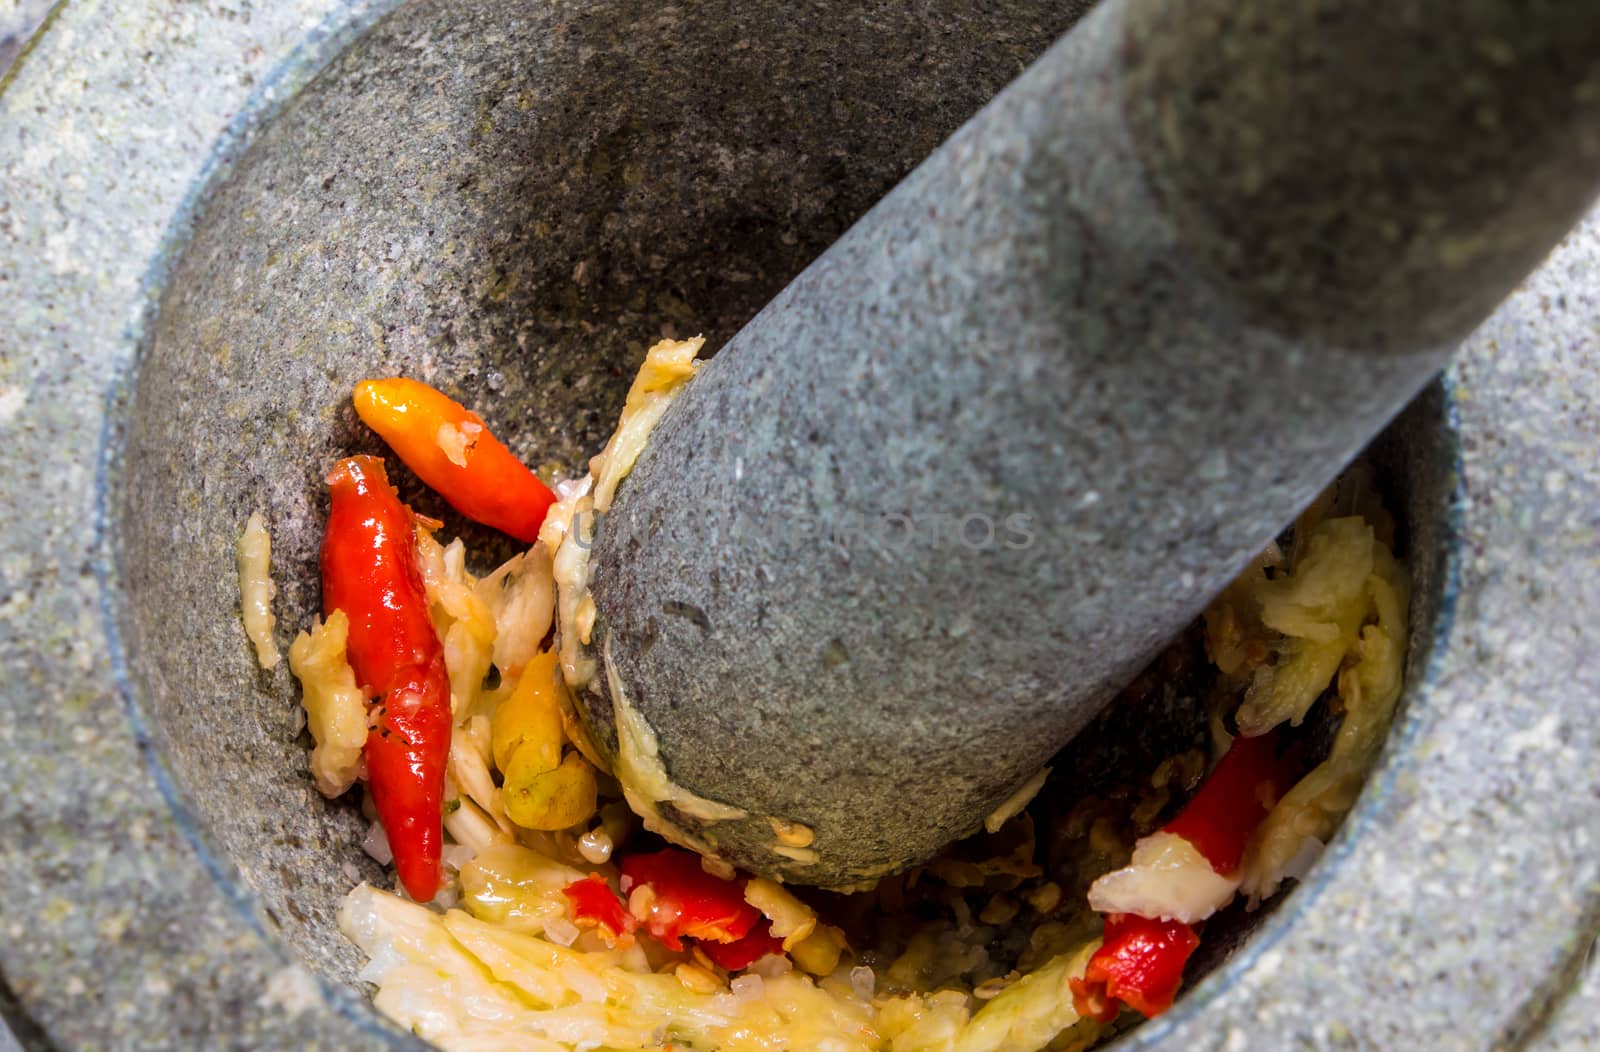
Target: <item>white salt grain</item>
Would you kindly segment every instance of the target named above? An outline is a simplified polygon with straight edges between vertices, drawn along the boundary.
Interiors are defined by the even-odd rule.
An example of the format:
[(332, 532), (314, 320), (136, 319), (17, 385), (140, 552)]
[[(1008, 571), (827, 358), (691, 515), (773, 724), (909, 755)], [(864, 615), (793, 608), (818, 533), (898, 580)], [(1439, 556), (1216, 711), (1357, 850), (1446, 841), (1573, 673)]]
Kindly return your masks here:
[(386, 866), (392, 862), (394, 857), (381, 823), (374, 821), (362, 843), (362, 849), (379, 863)]
[(544, 935), (552, 942), (565, 947), (570, 947), (577, 939), (580, 933), (578, 928), (570, 921), (563, 917), (550, 917), (544, 924)]
[(767, 979), (773, 979), (788, 973), (793, 970), (793, 964), (787, 956), (782, 954), (769, 954), (759, 959), (750, 966), (749, 972)]
[(407, 963), (405, 956), (394, 944), (392, 939), (384, 938), (378, 941), (369, 960), (357, 974), (356, 979), (378, 985), (395, 968)]
[(478, 852), (470, 846), (459, 844), (446, 844), (441, 851), (442, 861), (449, 867), (458, 871), (475, 857)]

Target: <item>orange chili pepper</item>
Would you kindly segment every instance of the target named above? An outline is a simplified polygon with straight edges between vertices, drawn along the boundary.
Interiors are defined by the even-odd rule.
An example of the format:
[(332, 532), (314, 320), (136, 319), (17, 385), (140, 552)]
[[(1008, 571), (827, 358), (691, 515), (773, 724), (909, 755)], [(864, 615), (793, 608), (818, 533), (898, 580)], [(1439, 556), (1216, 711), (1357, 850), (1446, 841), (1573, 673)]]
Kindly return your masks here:
[(407, 378), (364, 380), (355, 387), (352, 398), (357, 413), (425, 484), (440, 494), (451, 506), (472, 520), (496, 528), (525, 543), (533, 543), (555, 495), (492, 434), (477, 415), (429, 385)]
[(332, 502), (321, 552), (324, 613), (342, 609), (349, 621), (347, 654), (358, 684), (374, 692), (364, 753), (368, 768), (368, 786), (394, 856), (401, 881), (414, 901), (429, 902), (437, 892), (442, 845), (442, 809), (445, 771), (451, 736), (450, 694), (442, 647), (430, 619), (426, 594), (416, 565), (413, 517), (387, 480), (381, 459), (359, 455), (340, 462), (327, 477)]

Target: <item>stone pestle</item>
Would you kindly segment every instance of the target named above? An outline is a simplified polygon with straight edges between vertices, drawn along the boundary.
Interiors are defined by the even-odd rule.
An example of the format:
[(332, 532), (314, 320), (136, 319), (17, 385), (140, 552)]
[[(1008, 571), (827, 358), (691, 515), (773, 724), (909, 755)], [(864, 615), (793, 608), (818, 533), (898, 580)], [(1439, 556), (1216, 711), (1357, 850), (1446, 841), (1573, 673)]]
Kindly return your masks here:
[(1450, 351), (1567, 232), (1600, 187), (1600, 5), (1589, 0), (1443, 5), (1415, 0), (1106, 0), (879, 203), (722, 349), (663, 418), (609, 511), (594, 524), (589, 584), (597, 612), (588, 652), (601, 671), (576, 700), (602, 748), (648, 754), (653, 784), (633, 787), (666, 833), (754, 872), (831, 888), (856, 887), (925, 859), (1025, 792), (1041, 768), (1444, 364)]

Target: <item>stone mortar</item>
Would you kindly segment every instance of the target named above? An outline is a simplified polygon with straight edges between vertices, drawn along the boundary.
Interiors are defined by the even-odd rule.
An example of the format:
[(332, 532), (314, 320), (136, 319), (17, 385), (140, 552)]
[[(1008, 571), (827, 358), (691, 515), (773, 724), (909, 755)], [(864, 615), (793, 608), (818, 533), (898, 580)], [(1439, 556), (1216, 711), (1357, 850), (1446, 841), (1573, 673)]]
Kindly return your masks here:
[[(276, 539), (282, 640), (309, 613), (322, 467), (335, 450), (369, 448), (344, 407), (349, 382), (364, 372), (406, 369), (473, 398), (530, 459), (569, 467), (594, 448), (646, 343), (665, 330), (724, 338), (1071, 22), (1080, 4), (835, 5), (770, 13), (730, 3), (348, 3), (119, 5), (73, 0), (0, 85), (0, 423), (6, 437), (2, 497), (17, 513), (0, 546), (0, 644), (8, 718), (0, 728), (1, 1011), (29, 1048), (420, 1048), (368, 1009), (331, 916), (354, 875), (376, 875), (359, 851), (360, 816), (311, 792), (286, 671), (254, 672), (236, 618), (231, 543), (250, 509), (266, 510)], [(1600, 215), (1592, 215), (1467, 343), (1452, 369), (1385, 440), (1385, 462), (1404, 495), (1419, 593), (1408, 696), (1389, 749), (1356, 810), (1312, 876), (1169, 1015), (1123, 1039), (1127, 1048), (1591, 1048), (1600, 1038), (1594, 970), (1580, 975), (1600, 917), (1600, 726), (1590, 717), (1600, 641), (1600, 373)]]

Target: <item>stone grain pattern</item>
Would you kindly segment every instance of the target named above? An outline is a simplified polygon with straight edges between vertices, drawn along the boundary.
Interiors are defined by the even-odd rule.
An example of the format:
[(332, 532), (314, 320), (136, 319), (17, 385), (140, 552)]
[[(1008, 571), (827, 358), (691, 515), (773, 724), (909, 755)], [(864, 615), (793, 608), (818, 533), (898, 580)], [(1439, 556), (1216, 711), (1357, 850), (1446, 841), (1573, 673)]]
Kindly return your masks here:
[[(47, 14), (51, 5), (39, 0), (30, 0), (6, 11), (0, 11), (0, 77), (6, 70)], [(19, 1052), (21, 1047), (12, 1032), (6, 1025), (6, 1020), (14, 1016), (25, 1021), (20, 1005), (14, 1003), (14, 994), (0, 988), (0, 1052)], [(30, 1036), (36, 1043), (42, 1036), (36, 1028), (30, 1027)]]
[[(1600, 7), (1565, 5), (1566, 19), (1520, 22), (1507, 4), (1474, 4), (1457, 18), (1431, 21), (1406, 4), (1134, 0), (1101, 6), (937, 152), (742, 330), (666, 415), (596, 535), (591, 584), (599, 612), (594, 650), (610, 652), (629, 702), (655, 730), (668, 772), (686, 790), (748, 811), (743, 821), (678, 822), (741, 867), (799, 882), (847, 888), (922, 861), (978, 825), (1058, 750), (1277, 533), (1442, 366), (1447, 352), (1581, 215), (1600, 182)], [(768, 815), (814, 828), (816, 859), (776, 855)], [(1386, 77), (1381, 72), (1426, 29), (1432, 47)], [(1404, 252), (1375, 243), (1381, 230), (1401, 239)], [(1499, 125), (1475, 112), (1495, 104)]]
[(8, 320), (0, 345), (0, 425), (8, 434), (3, 503), (18, 513), (0, 548), (0, 661), (6, 670), (6, 720), (0, 729), (1, 869), (10, 890), (0, 913), (0, 972), (27, 1019), (14, 1028), (31, 1045), (42, 1038), (65, 1048), (371, 1047), (391, 1039), (358, 1014), (359, 994), (323, 985), (264, 930), (193, 848), (190, 816), (178, 815), (153, 776), (148, 747), (130, 723), (102, 608), (104, 560), (97, 479), (107, 428), (108, 396), (132, 358), (130, 331), (143, 310), (142, 284), (170, 224), (221, 135), (252, 91), (327, 15), (327, 5), (309, 2), (269, 5), (71, 5), (21, 61), (0, 101), (0, 313)]
[[(287, 158), (240, 161), (261, 117), (279, 110), (344, 40), (327, 33), (383, 12), (329, 1), (125, 5), (72, 0), (0, 94), (0, 500), (14, 515), (0, 542), (0, 828), (0, 1005), (27, 1046), (72, 1049), (334, 1049), (421, 1046), (375, 1021), (328, 926), (337, 869), (361, 864), (353, 815), (312, 798), (285, 681), (252, 673), (231, 587), (231, 534), (253, 506), (273, 505), (282, 585), (304, 573), (315, 535), (320, 465), (360, 348), (336, 325), (366, 326), (366, 301), (321, 274), (379, 283), (383, 233), (310, 254), (342, 198), (321, 183), (342, 170), (392, 219), (400, 205), (384, 174), (419, 180), (456, 160), (455, 112), (518, 112), (495, 81), (451, 80), (452, 62), (430, 62), (431, 40), (450, 38), (442, 6), (411, 5), (418, 22), (373, 53), (409, 49), (367, 84), (384, 148), (337, 125), (297, 171)], [(1597, 547), (1600, 219), (1590, 219), (1467, 345), (1450, 379), (1464, 448), (1459, 525), (1435, 550), (1460, 566), (1455, 616), (1414, 676), (1405, 722), (1372, 788), (1318, 870), (1247, 947), (1167, 1016), (1127, 1040), (1152, 1049), (1514, 1047), (1577, 968), (1600, 900), (1596, 751)], [(803, 139), (809, 113), (830, 115), (816, 136), (863, 132), (836, 155), (815, 143), (803, 186), (752, 188), (753, 230), (787, 248), (728, 316), (735, 326), (1055, 35), (1044, 19), (999, 12), (984, 31), (898, 4), (861, 15), (873, 51), (905, 62), (886, 82), (909, 86), (865, 114), (844, 100), (816, 101), (822, 70), (778, 82)], [(527, 257), (462, 237), (463, 262), (441, 263), (425, 227), (402, 226), (400, 261), (435, 277), (419, 303), (389, 307), (403, 354), (370, 337), (372, 359), (421, 374), (430, 358), (429, 327), (458, 315), (472, 338), (439, 378), (477, 354), (484, 387), (510, 362), (521, 320), (481, 321), (482, 291), (535, 289), (537, 274), (583, 263), (575, 236), (557, 262), (533, 261), (508, 290), (491, 265)], [(204, 295), (166, 285), (172, 311), (187, 310), (193, 327), (149, 325), (150, 275), (179, 272), (160, 247), (196, 186), (235, 165), (300, 177), (271, 191), (241, 174), (235, 207), (219, 189), (212, 215), (242, 243), (204, 258), (220, 331), (205, 335)], [(306, 252), (272, 328), (252, 328), (267, 255), (246, 237), (245, 200), (276, 206), (266, 237)], [(1542, 1031), (1564, 1052), (1594, 1044), (1593, 971)], [(790, 35), (793, 56), (839, 46), (835, 20), (821, 29), (786, 15), (727, 25)], [(596, 388), (617, 399), (649, 331), (596, 351)], [(106, 601), (119, 627), (143, 617), (142, 640), (184, 639), (194, 659), (138, 657), (107, 635)], [(627, 48), (625, 8), (594, 7), (601, 25), (574, 42), (578, 63)], [(718, 181), (686, 182), (706, 161), (674, 160), (678, 189), (713, 195), (748, 167), (752, 147), (718, 161)], [(382, 96), (427, 102), (407, 72), (474, 101), (425, 121)], [(450, 210), (464, 232), (530, 200), (504, 189)], [(695, 27), (683, 7), (651, 5), (654, 45)], [(279, 642), (315, 605), (302, 584), (285, 592)], [(582, 443), (542, 445), (537, 426), (517, 439), (531, 456), (567, 457)], [(164, 448), (189, 471), (162, 462), (158, 419), (168, 412), (190, 426)], [(694, 66), (703, 110), (715, 108), (718, 62)], [(538, 48), (514, 34), (524, 8), (508, 8), (499, 49)], [(642, 274), (657, 243), (640, 235), (620, 241)], [(359, 95), (362, 63), (315, 90)], [(532, 348), (567, 333), (555, 322), (528, 328)], [(212, 746), (260, 773), (227, 776)], [(554, 178), (535, 184), (589, 221)], [(938, 76), (939, 56), (972, 42), (957, 68)], [(701, 286), (735, 302), (737, 274)], [(527, 292), (520, 311), (571, 300)], [(310, 359), (282, 372), (269, 347)], [(594, 47), (591, 35), (614, 21), (613, 47)], [(133, 355), (142, 346), (152, 375), (139, 381)], [(616, 317), (586, 317), (607, 340)], [(748, 65), (782, 67), (784, 57), (755, 54)], [(544, 431), (584, 434), (581, 417)], [(274, 822), (282, 844), (251, 839)], [(265, 388), (237, 406), (259, 370)]]
[[(573, 468), (598, 448), (647, 343), (667, 332), (728, 334), (1072, 22), (1083, 4), (830, 6), (814, 15), (828, 30), (740, 4), (408, 4), (343, 50), (387, 5), (160, 6), (136, 13), (85, 1), (68, 6), (0, 100), (0, 296), (5, 297), (0, 421), (17, 439), (7, 454), (6, 501), (33, 512), (3, 542), (8, 721), (4, 728), (1, 868), (15, 891), (0, 910), (0, 969), (30, 1023), (64, 1047), (357, 1047), (405, 1041), (345, 986), (361, 961), (333, 926), (338, 899), (357, 880), (381, 875), (357, 847), (365, 823), (352, 803), (325, 804), (312, 792), (287, 670), (256, 671), (239, 634), (231, 549), (248, 512), (263, 509), (274, 537), (281, 643), (317, 609), (314, 567), (326, 469), (335, 454), (373, 449), (346, 407), (356, 377), (391, 370), (434, 380), (478, 406), (531, 462)], [(492, 539), (447, 515), (447, 529), (492, 552)], [(412, 478), (395, 471), (407, 496), (436, 511)]]
[(0, 11), (0, 76), (26, 44), (33, 32), (46, 17), (52, 5), (48, 0), (15, 0)]

